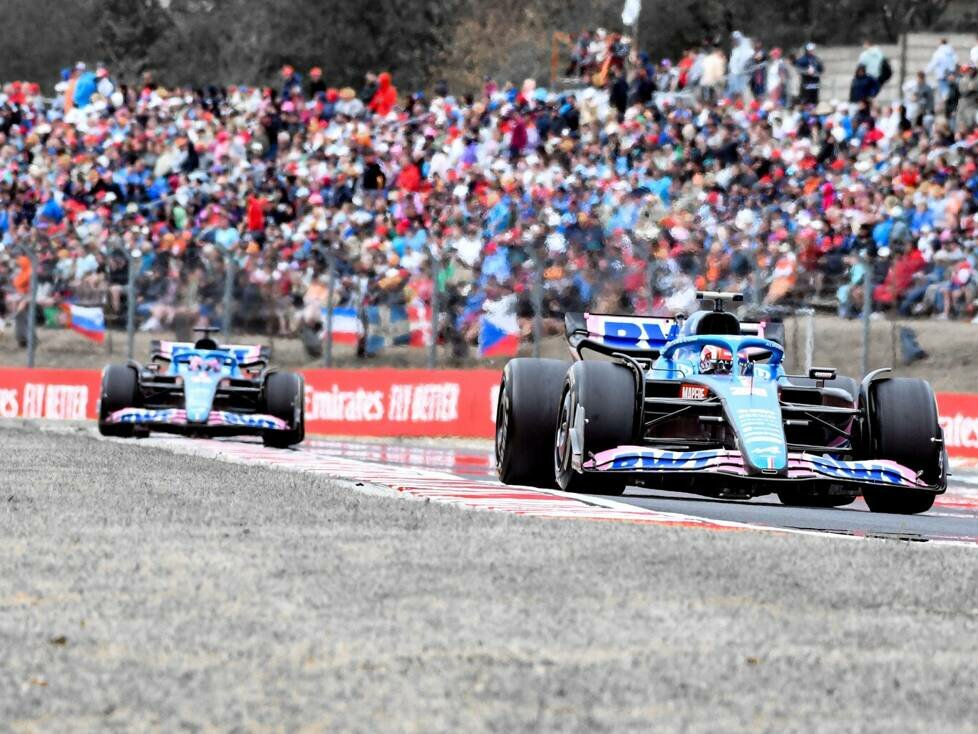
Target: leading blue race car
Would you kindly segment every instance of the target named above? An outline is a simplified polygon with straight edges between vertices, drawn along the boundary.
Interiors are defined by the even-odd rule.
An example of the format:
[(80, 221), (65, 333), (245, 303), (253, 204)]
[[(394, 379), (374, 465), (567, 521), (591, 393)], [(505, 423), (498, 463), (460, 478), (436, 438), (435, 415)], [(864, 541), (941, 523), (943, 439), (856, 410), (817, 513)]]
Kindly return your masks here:
[(850, 504), (860, 493), (872, 511), (908, 514), (927, 511), (947, 484), (947, 458), (933, 391), (924, 380), (893, 377), (888, 369), (873, 371), (860, 382), (829, 369), (814, 368), (806, 375), (789, 375), (784, 368), (784, 329), (781, 323), (743, 322), (724, 308), (725, 301), (742, 301), (741, 294), (706, 292), (697, 294), (714, 305), (685, 317), (662, 318), (570, 313), (565, 316), (566, 334), (575, 362), (546, 359), (514, 359), (505, 366), (497, 404), (496, 441), (497, 471), (502, 482), (596, 494), (619, 494), (630, 484), (741, 500), (774, 492), (786, 505), (828, 507)]
[(194, 343), (159, 341), (152, 342), (150, 361), (145, 366), (131, 360), (125, 364), (108, 365), (103, 371), (98, 416), (99, 431), (104, 435), (122, 437), (145, 436), (152, 430), (196, 436), (260, 435), (265, 445), (283, 448), (300, 443), (304, 437), (304, 382), (300, 375), (269, 368), (269, 351), (261, 346), (220, 345), (210, 337), (211, 328), (202, 328), (203, 336)]

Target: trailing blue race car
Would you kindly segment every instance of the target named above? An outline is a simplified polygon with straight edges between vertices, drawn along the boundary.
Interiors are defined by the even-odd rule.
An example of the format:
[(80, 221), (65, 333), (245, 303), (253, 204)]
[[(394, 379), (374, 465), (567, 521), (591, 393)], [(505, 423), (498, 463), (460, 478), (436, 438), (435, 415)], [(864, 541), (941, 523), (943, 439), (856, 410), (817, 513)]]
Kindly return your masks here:
[(148, 435), (151, 430), (197, 436), (261, 435), (265, 445), (284, 448), (301, 442), (304, 437), (304, 385), (302, 377), (293, 373), (269, 369), (269, 352), (261, 346), (219, 345), (208, 334), (216, 329), (196, 329), (205, 335), (194, 343), (153, 341), (150, 362), (144, 366), (134, 361), (108, 366), (103, 370), (99, 409), (99, 430), (103, 435), (128, 437)]
[(566, 333), (574, 360), (513, 359), (504, 370), (497, 408), (496, 437), (497, 472), (503, 482), (598, 494), (620, 494), (627, 484), (741, 499), (775, 492), (784, 504), (826, 507), (848, 504), (861, 494), (872, 511), (910, 514), (927, 511), (947, 485), (947, 458), (933, 391), (924, 380), (892, 377), (887, 369), (874, 371), (859, 382), (829, 369), (812, 369), (808, 375), (788, 375), (784, 368), (784, 331), (782, 323), (742, 322), (724, 307), (724, 300), (743, 300), (740, 294), (704, 292), (697, 297), (714, 301), (713, 309), (694, 312), (689, 318), (660, 318), (568, 313), (565, 318)]

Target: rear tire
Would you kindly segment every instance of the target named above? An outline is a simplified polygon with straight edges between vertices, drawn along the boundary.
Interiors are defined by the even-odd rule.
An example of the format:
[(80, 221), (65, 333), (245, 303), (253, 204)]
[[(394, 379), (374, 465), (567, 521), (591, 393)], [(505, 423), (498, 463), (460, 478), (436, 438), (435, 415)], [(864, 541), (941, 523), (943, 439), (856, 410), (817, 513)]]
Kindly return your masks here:
[(267, 376), (264, 386), (264, 400), (266, 413), (286, 421), (291, 428), (287, 430), (266, 431), (263, 435), (263, 442), (266, 447), (285, 448), (301, 443), (304, 438), (304, 382), (302, 376), (289, 372), (275, 372)]
[(569, 363), (553, 359), (516, 358), (508, 362), (504, 369), (497, 403), (495, 445), (497, 474), (503, 484), (519, 484), (542, 488), (551, 488), (555, 485), (552, 467), (549, 459), (553, 446), (562, 389)]
[(626, 480), (618, 476), (598, 473), (580, 474), (573, 469), (571, 435), (578, 410), (583, 409), (585, 421), (583, 432), (583, 451), (585, 456), (632, 442), (634, 437), (636, 386), (634, 376), (628, 368), (611, 362), (581, 362), (574, 363), (568, 372), (562, 398), (553, 453), (557, 486), (568, 492), (602, 495), (621, 495), (625, 488)]
[(116, 437), (133, 437), (136, 428), (134, 424), (128, 423), (108, 423), (107, 419), (113, 413), (124, 408), (137, 407), (138, 399), (138, 375), (136, 369), (128, 365), (116, 365), (109, 365), (103, 370), (99, 406), (98, 428), (101, 435)]
[[(933, 391), (927, 382), (913, 378), (889, 378), (871, 385), (869, 405), (865, 406), (872, 444), (869, 448), (871, 458), (892, 460), (921, 474), (924, 482), (942, 487), (946, 485), (946, 473), (942, 443), (934, 440), (942, 438)], [(881, 487), (865, 487), (863, 495), (870, 511), (899, 514), (915, 514), (925, 512), (933, 506), (935, 492), (913, 489)]]

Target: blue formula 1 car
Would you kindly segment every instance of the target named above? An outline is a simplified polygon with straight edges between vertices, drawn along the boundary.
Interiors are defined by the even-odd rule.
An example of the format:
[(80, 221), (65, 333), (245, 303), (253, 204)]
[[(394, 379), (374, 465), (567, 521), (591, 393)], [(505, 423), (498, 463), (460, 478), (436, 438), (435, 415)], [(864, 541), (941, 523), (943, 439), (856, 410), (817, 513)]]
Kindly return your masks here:
[(103, 370), (99, 408), (99, 430), (103, 435), (127, 437), (148, 435), (151, 430), (197, 436), (261, 435), (265, 445), (283, 448), (300, 443), (304, 437), (304, 384), (301, 375), (270, 369), (268, 349), (259, 346), (219, 345), (209, 335), (214, 329), (198, 329), (205, 334), (194, 343), (153, 341), (150, 361), (145, 366), (133, 361), (120, 365), (109, 365)]
[(497, 471), (502, 482), (598, 494), (620, 494), (628, 484), (742, 499), (775, 492), (784, 504), (828, 507), (848, 504), (861, 494), (872, 511), (910, 514), (927, 511), (947, 485), (947, 458), (933, 391), (924, 380), (892, 377), (887, 369), (873, 371), (860, 382), (829, 369), (812, 369), (808, 375), (788, 375), (784, 368), (784, 324), (742, 321), (724, 308), (724, 302), (742, 300), (741, 294), (705, 292), (697, 295), (715, 305), (683, 319), (569, 313), (565, 317), (566, 334), (575, 361), (515, 358), (504, 369), (497, 408), (496, 437)]

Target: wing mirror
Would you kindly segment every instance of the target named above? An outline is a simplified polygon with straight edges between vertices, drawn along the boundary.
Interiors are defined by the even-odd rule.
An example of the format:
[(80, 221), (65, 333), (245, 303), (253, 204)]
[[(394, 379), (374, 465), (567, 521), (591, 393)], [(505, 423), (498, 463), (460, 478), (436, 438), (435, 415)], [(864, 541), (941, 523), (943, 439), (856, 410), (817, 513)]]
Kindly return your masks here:
[(817, 388), (823, 388), (826, 380), (831, 380), (835, 378), (837, 374), (836, 370), (833, 368), (828, 368), (814, 367), (809, 369), (808, 376), (811, 379), (815, 380)]

